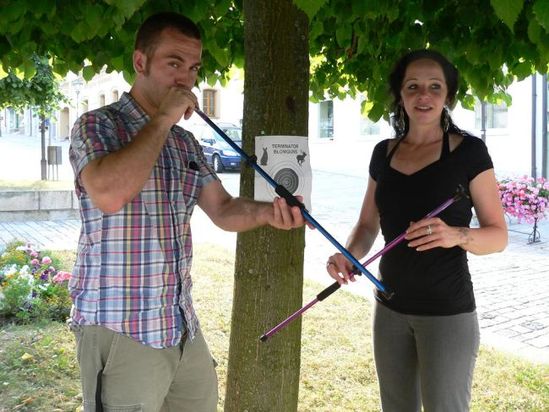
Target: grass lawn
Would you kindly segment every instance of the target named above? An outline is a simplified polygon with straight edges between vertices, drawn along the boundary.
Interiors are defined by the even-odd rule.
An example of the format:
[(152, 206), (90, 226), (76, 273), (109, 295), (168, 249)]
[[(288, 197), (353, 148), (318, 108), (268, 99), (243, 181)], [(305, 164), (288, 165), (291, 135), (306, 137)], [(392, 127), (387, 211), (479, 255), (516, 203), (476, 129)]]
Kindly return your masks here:
[[(303, 319), (302, 360), (299, 411), (364, 412), (379, 410), (377, 381), (372, 357), (370, 327), (370, 305), (368, 301), (344, 291), (339, 291), (307, 312)], [(78, 369), (75, 359), (73, 337), (64, 325), (50, 323), (42, 325), (22, 326), (5, 326), (0, 329), (0, 411), (77, 411), (80, 403)], [(549, 404), (549, 366), (533, 364), (482, 346), (474, 378), (472, 411), (522, 411), (527, 412), (546, 411)], [(220, 390), (219, 410), (222, 410), (226, 373), (229, 340), (234, 258), (231, 253), (215, 245), (199, 245), (195, 251), (193, 278), (195, 286), (193, 295), (205, 335), (213, 355), (219, 363), (218, 371)], [(306, 281), (303, 301), (308, 302), (323, 288), (319, 284)]]

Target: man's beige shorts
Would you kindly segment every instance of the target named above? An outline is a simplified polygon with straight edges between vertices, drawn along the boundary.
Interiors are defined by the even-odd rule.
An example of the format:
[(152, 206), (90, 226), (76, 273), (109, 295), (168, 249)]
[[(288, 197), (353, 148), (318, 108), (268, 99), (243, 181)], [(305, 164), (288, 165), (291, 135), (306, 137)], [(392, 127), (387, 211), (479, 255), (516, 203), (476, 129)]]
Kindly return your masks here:
[(182, 344), (166, 349), (154, 349), (101, 326), (85, 326), (71, 325), (77, 341), (77, 356), (80, 367), (84, 412), (184, 412), (216, 412), (218, 391), (215, 364), (200, 329), (192, 341), (183, 339)]

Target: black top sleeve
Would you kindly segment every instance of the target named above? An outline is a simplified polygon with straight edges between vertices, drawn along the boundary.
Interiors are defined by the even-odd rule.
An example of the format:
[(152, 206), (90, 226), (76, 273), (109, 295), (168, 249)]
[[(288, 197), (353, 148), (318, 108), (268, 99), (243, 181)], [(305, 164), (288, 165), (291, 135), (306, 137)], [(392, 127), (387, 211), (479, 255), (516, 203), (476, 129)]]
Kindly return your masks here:
[(373, 180), (377, 181), (382, 170), (385, 165), (387, 157), (387, 150), (389, 138), (378, 143), (374, 148), (371, 158), (369, 168), (369, 173)]

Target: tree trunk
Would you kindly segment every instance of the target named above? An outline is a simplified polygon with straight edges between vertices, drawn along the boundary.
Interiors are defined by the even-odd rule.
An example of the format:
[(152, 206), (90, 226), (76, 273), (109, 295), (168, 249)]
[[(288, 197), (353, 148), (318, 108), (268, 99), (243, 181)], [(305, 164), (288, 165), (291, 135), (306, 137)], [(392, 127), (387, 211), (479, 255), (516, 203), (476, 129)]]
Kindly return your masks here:
[[(261, 228), (256, 230), (239, 234), (237, 240), (234, 296), (225, 405), (225, 412), (260, 411), (281, 411), (288, 412), (297, 410), (300, 365), (301, 321), (297, 321), (265, 343), (259, 341), (258, 337), (299, 308), (302, 303), (304, 248), (304, 228), (288, 231)], [(291, 0), (244, 0), (245, 65), (243, 139), (243, 149), (253, 155), (255, 135), (291, 135), (306, 136), (308, 132), (308, 94), (309, 84), (308, 21), (306, 15), (295, 7)], [(243, 166), (240, 185), (242, 196), (253, 197), (254, 169)]]

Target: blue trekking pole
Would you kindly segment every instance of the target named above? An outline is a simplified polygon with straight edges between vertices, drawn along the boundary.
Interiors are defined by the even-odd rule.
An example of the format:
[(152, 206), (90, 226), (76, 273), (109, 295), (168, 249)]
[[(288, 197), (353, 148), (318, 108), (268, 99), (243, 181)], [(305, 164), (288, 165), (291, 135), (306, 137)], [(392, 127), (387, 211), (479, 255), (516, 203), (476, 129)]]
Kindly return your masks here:
[(250, 166), (264, 178), (274, 189), (279, 196), (285, 199), (289, 206), (298, 206), (304, 218), (307, 221), (323, 235), (361, 272), (356, 274), (364, 274), (388, 300), (394, 294), (373, 275), (343, 246), (314, 219), (306, 209), (304, 204), (300, 201), (282, 185), (278, 183), (270, 176), (258, 165), (256, 156), (250, 156), (245, 152), (233, 141), (204, 113), (200, 109), (196, 108), (193, 110), (233, 148), (245, 161)]

